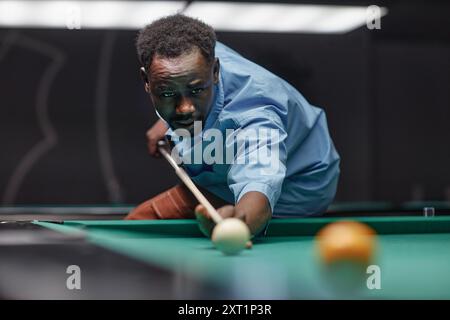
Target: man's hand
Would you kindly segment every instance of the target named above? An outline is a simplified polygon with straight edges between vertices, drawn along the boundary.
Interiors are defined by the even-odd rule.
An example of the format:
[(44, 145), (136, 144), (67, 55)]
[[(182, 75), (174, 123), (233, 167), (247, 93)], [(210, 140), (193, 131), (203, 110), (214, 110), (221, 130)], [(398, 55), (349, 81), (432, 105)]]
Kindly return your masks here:
[(160, 157), (161, 155), (158, 149), (158, 143), (160, 140), (164, 140), (166, 131), (168, 130), (167, 126), (163, 120), (159, 119), (146, 133), (148, 150), (150, 155), (156, 157)]
[[(224, 218), (234, 217), (243, 220), (248, 226), (252, 236), (257, 235), (267, 223), (271, 216), (271, 212), (270, 205), (265, 195), (259, 192), (247, 192), (241, 199), (236, 206), (228, 205), (220, 207), (217, 211)], [(203, 205), (198, 205), (195, 209), (195, 213), (200, 229), (204, 235), (210, 238), (215, 225), (214, 221), (211, 218), (206, 209)]]
[[(201, 231), (206, 237), (210, 238), (213, 230), (215, 226), (215, 222), (211, 218), (206, 209), (203, 205), (199, 204), (195, 209), (195, 214)], [(231, 205), (227, 205), (218, 209), (217, 211), (223, 218), (236, 217), (235, 207)]]

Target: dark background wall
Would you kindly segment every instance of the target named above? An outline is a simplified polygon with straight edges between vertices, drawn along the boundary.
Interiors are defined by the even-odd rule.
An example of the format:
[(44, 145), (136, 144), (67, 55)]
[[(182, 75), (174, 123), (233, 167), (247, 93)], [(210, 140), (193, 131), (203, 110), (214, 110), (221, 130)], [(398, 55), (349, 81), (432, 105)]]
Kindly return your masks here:
[[(313, 104), (324, 109), (327, 114), (331, 133), (342, 159), (342, 173), (336, 201), (380, 200), (397, 202), (413, 200), (450, 200), (450, 44), (449, 5), (440, 2), (428, 4), (388, 1), (390, 13), (382, 22), (382, 30), (359, 29), (344, 35), (268, 34), (260, 33), (218, 32), (219, 40), (289, 81)], [(0, 204), (79, 204), (138, 203), (174, 184), (178, 181), (164, 160), (154, 160), (147, 155), (145, 133), (156, 118), (141, 83), (134, 46), (135, 31), (0, 29)]]

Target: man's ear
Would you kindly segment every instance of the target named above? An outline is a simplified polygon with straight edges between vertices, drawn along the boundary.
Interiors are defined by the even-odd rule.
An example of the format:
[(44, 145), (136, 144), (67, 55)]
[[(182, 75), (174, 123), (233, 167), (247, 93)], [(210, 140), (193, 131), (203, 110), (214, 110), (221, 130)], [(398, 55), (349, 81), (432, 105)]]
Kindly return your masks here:
[(213, 72), (214, 84), (217, 84), (219, 81), (219, 74), (220, 66), (220, 62), (218, 58), (215, 58), (213, 69)]
[(140, 73), (141, 77), (144, 82), (144, 87), (146, 92), (149, 93), (150, 93), (150, 89), (148, 75), (144, 67), (141, 67), (140, 69)]

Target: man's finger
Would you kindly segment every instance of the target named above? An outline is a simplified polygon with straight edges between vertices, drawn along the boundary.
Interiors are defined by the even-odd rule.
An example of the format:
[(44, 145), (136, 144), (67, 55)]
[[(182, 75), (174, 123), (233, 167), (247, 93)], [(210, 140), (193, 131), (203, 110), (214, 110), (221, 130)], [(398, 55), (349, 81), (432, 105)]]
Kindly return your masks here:
[(204, 206), (200, 204), (196, 206), (195, 211), (196, 214), (199, 214), (204, 217), (202, 218), (210, 219), (211, 219), (211, 218), (208, 212)]
[(198, 224), (201, 231), (206, 237), (211, 237), (211, 234), (213, 229), (215, 225), (214, 221), (210, 218), (205, 207), (202, 205), (198, 205), (195, 209), (195, 213)]
[(148, 150), (150, 155), (154, 155), (155, 151), (155, 145), (150, 142), (147, 144)]
[(158, 149), (158, 146), (156, 140), (150, 140), (147, 144), (149, 154), (152, 156), (157, 157), (161, 157), (161, 155)]
[(234, 206), (230, 205), (227, 205), (222, 207), (218, 210), (218, 212), (223, 218), (230, 218), (235, 216), (235, 211)]

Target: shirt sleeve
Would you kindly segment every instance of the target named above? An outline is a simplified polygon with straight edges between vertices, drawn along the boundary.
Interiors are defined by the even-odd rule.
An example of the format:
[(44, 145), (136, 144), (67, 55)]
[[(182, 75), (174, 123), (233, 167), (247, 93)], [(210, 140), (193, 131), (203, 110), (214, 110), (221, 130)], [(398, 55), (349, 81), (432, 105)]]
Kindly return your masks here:
[(269, 201), (272, 213), (280, 195), (284, 178), (286, 173), (286, 161), (287, 155), (285, 143), (286, 136), (286, 131), (280, 118), (276, 112), (271, 110), (270, 105), (269, 107), (259, 108), (257, 112), (246, 112), (236, 117), (235, 122), (237, 128), (232, 136), (227, 136), (226, 141), (227, 148), (233, 145), (235, 152), (235, 157), (228, 173), (227, 180), (228, 185), (235, 198), (235, 204), (247, 193), (251, 191), (256, 191), (265, 195)]

